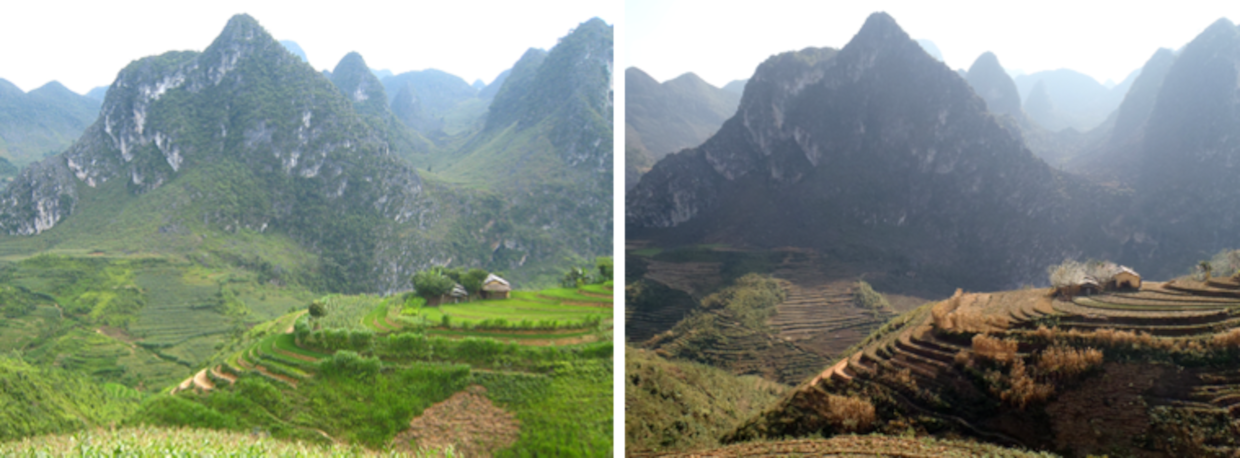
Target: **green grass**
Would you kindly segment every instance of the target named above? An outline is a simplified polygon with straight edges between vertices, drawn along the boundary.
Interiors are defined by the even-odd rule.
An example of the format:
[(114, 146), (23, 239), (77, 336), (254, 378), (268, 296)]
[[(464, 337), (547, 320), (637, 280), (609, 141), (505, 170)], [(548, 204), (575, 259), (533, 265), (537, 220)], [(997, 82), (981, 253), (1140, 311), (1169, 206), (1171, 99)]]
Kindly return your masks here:
[[(555, 288), (553, 289), (545, 289), (537, 292), (537, 296), (551, 297), (559, 300), (563, 300), (583, 302), (589, 302), (603, 304), (611, 304), (613, 301), (611, 297), (596, 297), (584, 295), (577, 291), (577, 288)], [(513, 297), (520, 297), (525, 294), (521, 294)], [(524, 292), (515, 292), (519, 294)]]
[(444, 316), (447, 316), (454, 327), (465, 323), (476, 324), (485, 320), (504, 319), (514, 326), (525, 319), (533, 323), (546, 322), (553, 322), (560, 326), (581, 326), (588, 317), (609, 316), (609, 310), (597, 308), (513, 299), (497, 299), (495, 300), (480, 300), (456, 304), (445, 304), (438, 307), (424, 307), (417, 309), (416, 313), (425, 319), (428, 324), (435, 326), (441, 325)]
[(457, 330), (429, 329), (425, 333), (429, 336), (433, 336), (437, 335), (456, 338), (461, 337), (470, 337), (491, 338), (499, 340), (525, 340), (562, 339), (587, 336), (596, 332), (591, 330), (577, 332), (557, 333), (506, 333), (502, 331), (479, 331)]
[(327, 307), (327, 314), (323, 318), (311, 319), (324, 329), (347, 329), (351, 330), (372, 329), (364, 323), (364, 319), (379, 305), (382, 299), (373, 295), (330, 295), (323, 299)]
[(599, 294), (603, 294), (608, 296), (608, 298), (612, 297), (614, 291), (611, 284), (588, 284), (578, 288), (587, 292)]
[(487, 396), (499, 405), (516, 413), (521, 423), (519, 440), (513, 447), (499, 452), (495, 456), (596, 456), (612, 449), (613, 411), (613, 374), (611, 361), (606, 360), (558, 363), (551, 374), (542, 376), (522, 374), (490, 372), (474, 372), (474, 381), (487, 388)]
[(629, 253), (636, 256), (645, 257), (654, 257), (664, 251), (663, 248), (651, 247), (630, 251)]
[(273, 344), (275, 348), (314, 358), (323, 358), (330, 357), (331, 355), (313, 351), (299, 347), (295, 345), (295, 337), (291, 334), (279, 334), (273, 340)]

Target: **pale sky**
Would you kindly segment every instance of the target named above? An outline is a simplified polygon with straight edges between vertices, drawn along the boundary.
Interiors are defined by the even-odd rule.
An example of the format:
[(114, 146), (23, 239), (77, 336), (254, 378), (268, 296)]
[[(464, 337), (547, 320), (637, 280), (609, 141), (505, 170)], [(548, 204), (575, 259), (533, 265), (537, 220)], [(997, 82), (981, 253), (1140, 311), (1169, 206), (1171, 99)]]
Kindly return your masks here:
[(929, 39), (937, 45), (951, 69), (967, 69), (982, 52), (993, 51), (1007, 70), (1020, 69), (1027, 74), (1066, 67), (1091, 76), (1102, 84), (1111, 78), (1117, 83), (1144, 64), (1160, 47), (1179, 49), (1220, 17), (1240, 22), (1240, 1), (1121, 2), (1073, 1), (1027, 1), (1021, 2), (965, 1), (809, 1), (765, 0), (742, 5), (731, 2), (675, 0), (626, 0), (625, 5), (627, 60), (622, 67), (636, 66), (661, 82), (691, 71), (715, 86), (750, 77), (758, 65), (770, 55), (812, 46), (841, 48), (857, 33), (870, 13), (886, 10), (912, 39)]
[(389, 69), (395, 73), (434, 68), (459, 76), (471, 84), (477, 78), (489, 84), (500, 72), (511, 67), (529, 47), (549, 49), (573, 28), (595, 16), (613, 25), (622, 13), (622, 3), (613, 0), (431, 1), (389, 1), (278, 2), (249, 0), (209, 0), (194, 2), (141, 1), (32, 1), (6, 2), (0, 17), (0, 76), (27, 92), (54, 80), (79, 93), (111, 84), (120, 70), (133, 60), (174, 50), (203, 50), (212, 42), (233, 14), (246, 13), (254, 17), (276, 40), (293, 40), (301, 46), (314, 69), (332, 69), (349, 51), (358, 51), (372, 69)]

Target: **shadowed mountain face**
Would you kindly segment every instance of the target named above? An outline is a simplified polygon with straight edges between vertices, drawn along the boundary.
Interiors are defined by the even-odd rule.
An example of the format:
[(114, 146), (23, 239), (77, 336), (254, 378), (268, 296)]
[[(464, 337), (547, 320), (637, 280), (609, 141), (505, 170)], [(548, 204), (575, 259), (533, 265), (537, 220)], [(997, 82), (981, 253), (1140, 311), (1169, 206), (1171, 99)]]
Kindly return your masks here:
[(1021, 109), (1021, 99), (1015, 84), (1000, 64), (996, 56), (990, 52), (986, 52), (977, 58), (967, 73), (967, 78), (974, 91), (985, 100), (988, 108), (992, 113), (1008, 115), (1020, 120), (1023, 116)]
[(1185, 47), (1167, 72), (1145, 126), (1142, 145), (1134, 153), (1140, 164), (1134, 184), (1139, 195), (1140, 214), (1146, 231), (1157, 241), (1157, 252), (1141, 256), (1170, 256), (1181, 265), (1190, 265), (1223, 249), (1238, 245), (1235, 234), (1240, 233), (1240, 204), (1235, 185), (1235, 178), (1240, 167), (1240, 101), (1235, 97), (1240, 65), (1240, 31), (1227, 19), (1219, 19)]
[[(811, 49), (775, 56), (762, 64), (749, 82), (738, 113), (701, 147), (665, 157), (626, 197), (627, 223), (633, 235), (684, 241), (721, 241), (762, 246), (797, 245), (897, 259), (908, 269), (954, 277), (957, 286), (1007, 285), (1042, 277), (1044, 266), (1073, 252), (1079, 228), (1096, 223), (1084, 206), (1097, 204), (1064, 198), (1087, 187), (1079, 181), (1053, 171), (1024, 147), (1018, 134), (999, 124), (964, 80), (925, 52), (884, 13), (874, 14), (843, 50)], [(1011, 84), (999, 66), (983, 60), (976, 69), (981, 76), (994, 69)]]

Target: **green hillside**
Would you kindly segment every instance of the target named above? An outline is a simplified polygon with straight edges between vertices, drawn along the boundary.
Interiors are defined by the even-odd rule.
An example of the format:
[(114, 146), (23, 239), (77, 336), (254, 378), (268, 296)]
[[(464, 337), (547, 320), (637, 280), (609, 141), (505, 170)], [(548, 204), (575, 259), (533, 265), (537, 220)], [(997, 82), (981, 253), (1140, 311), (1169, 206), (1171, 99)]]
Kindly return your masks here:
[[(515, 298), (426, 307), (416, 297), (332, 296), (323, 299), (325, 315), (315, 318), (302, 310), (256, 326), (228, 343), (196, 375), (185, 379), (171, 394), (151, 397), (131, 422), (159, 425), (223, 428), (244, 431), (257, 427), (278, 437), (317, 441), (327, 437), (376, 448), (416, 449), (420, 444), (407, 442), (418, 435), (406, 430), (436, 419), (434, 405), (473, 395), (476, 402), (495, 405), (492, 416), (466, 419), (472, 424), (496, 424), (511, 415), (519, 425), (511, 441), (483, 451), (523, 455), (549, 452), (590, 457), (594, 451), (611, 448), (611, 367), (610, 301), (598, 296), (598, 305), (574, 305), (578, 301), (552, 299), (561, 289), (525, 293)], [(470, 444), (458, 443), (457, 451)], [(524, 317), (513, 310), (526, 310)]]
[[(19, 167), (39, 160), (49, 155), (59, 153), (72, 144), (98, 116), (101, 101), (74, 93), (57, 82), (53, 81), (28, 93), (24, 93), (10, 82), (0, 79), (0, 158)], [(11, 177), (16, 174), (16, 169), (9, 173), (0, 165), (0, 177)]]
[[(0, 357), (0, 395), (0, 430), (0, 443), (34, 435), (69, 432), (92, 426), (106, 426), (116, 424), (137, 411), (141, 397), (139, 393), (119, 385), (108, 383), (98, 383), (81, 374), (59, 369), (40, 369), (24, 361), (18, 353)], [(1, 444), (0, 454), (11, 456)]]

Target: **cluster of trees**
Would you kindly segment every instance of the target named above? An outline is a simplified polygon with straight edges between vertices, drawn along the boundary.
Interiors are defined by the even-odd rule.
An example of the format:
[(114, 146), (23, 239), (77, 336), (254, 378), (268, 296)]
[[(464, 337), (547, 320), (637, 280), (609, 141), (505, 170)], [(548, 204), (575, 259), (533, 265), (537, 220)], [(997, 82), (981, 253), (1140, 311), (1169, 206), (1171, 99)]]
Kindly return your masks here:
[(600, 257), (595, 260), (594, 269), (580, 267), (574, 266), (566, 273), (561, 282), (562, 286), (567, 288), (578, 287), (585, 284), (599, 284), (612, 280), (613, 276), (613, 257)]
[(489, 272), (479, 268), (471, 268), (467, 269), (463, 267), (452, 269), (438, 266), (412, 274), (411, 279), (417, 295), (425, 299), (433, 305), (434, 300), (450, 292), (455, 284), (460, 284), (471, 297), (478, 295)]

